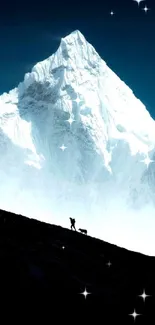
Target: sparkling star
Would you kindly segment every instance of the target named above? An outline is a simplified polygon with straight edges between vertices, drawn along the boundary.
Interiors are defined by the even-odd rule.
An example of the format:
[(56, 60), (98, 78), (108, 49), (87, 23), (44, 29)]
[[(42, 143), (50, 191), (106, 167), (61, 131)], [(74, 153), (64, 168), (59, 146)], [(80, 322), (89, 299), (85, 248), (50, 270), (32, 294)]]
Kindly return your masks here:
[(146, 14), (148, 10), (151, 10), (146, 6), (143, 8), (141, 9), (145, 11)]
[(151, 163), (155, 161), (153, 160), (152, 160), (148, 157), (147, 157), (143, 160), (140, 161), (143, 162), (144, 162), (147, 167), (147, 169), (150, 164)]
[(134, 320), (135, 320), (137, 316), (141, 315), (142, 314), (137, 314), (134, 308), (134, 312), (132, 314), (128, 314), (134, 318)]
[(65, 145), (64, 144), (59, 148), (63, 151), (68, 147), (63, 146)]
[(109, 261), (107, 264), (109, 267), (113, 264)]
[(65, 121), (69, 122), (70, 126), (75, 120), (71, 118), (73, 117), (71, 117), (67, 120)]
[(85, 288), (84, 292), (80, 293), (80, 294), (84, 295), (85, 299), (87, 298), (87, 295), (91, 294), (87, 292), (86, 288)]
[(78, 105), (81, 100), (77, 97), (74, 101), (75, 101)]
[(115, 14), (114, 13), (112, 10), (110, 13), (111, 16)]
[(146, 1), (144, 0), (132, 0), (135, 1), (138, 3), (138, 7), (139, 5), (142, 1)]
[(65, 249), (65, 246), (62, 246), (62, 249)]
[(140, 295), (138, 296), (142, 298), (145, 303), (146, 298), (151, 296), (149, 294), (148, 296), (145, 292), (145, 290), (142, 291), (144, 292)]

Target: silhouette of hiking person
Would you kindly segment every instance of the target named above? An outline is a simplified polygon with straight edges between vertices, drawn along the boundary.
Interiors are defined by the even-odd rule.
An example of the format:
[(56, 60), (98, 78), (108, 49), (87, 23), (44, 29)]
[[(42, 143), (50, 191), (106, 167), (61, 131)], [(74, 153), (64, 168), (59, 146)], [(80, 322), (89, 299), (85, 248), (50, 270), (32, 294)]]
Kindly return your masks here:
[(76, 232), (75, 223), (75, 219), (71, 218), (70, 217), (71, 227), (71, 231), (73, 228)]

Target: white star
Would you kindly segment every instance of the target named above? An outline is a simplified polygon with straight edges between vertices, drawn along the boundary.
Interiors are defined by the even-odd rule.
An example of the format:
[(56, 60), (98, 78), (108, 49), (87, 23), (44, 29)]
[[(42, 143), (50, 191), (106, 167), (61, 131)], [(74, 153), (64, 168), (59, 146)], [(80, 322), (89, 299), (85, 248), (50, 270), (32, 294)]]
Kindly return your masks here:
[(150, 164), (151, 163), (155, 161), (153, 160), (152, 160), (148, 157), (147, 157), (143, 160), (140, 161), (143, 162), (144, 162), (147, 167), (147, 169)]
[(115, 14), (114, 13), (112, 10), (110, 13), (111, 16)]
[(71, 117), (67, 120), (65, 121), (69, 122), (70, 126), (75, 120), (71, 118), (73, 117)]
[(144, 0), (132, 0), (135, 1), (138, 3), (138, 7), (139, 5), (142, 1), (146, 1)]
[(137, 316), (141, 315), (142, 314), (137, 314), (134, 308), (134, 312), (132, 314), (128, 314), (134, 318), (134, 320), (135, 320)]
[(150, 295), (147, 295), (145, 292), (145, 290), (142, 291), (144, 292), (140, 295), (138, 296), (142, 298), (145, 303), (145, 299), (148, 297), (150, 297)]
[(60, 147), (59, 147), (63, 152), (67, 147), (64, 146), (64, 144)]
[(87, 295), (91, 294), (87, 292), (86, 287), (84, 291), (85, 292), (79, 293), (83, 295), (84, 295), (84, 296), (86, 300)]
[(109, 267), (113, 264), (109, 261), (107, 264)]
[(145, 11), (146, 14), (148, 10), (151, 10), (146, 6), (143, 8), (141, 9)]
[(74, 101), (75, 101), (78, 105), (81, 100), (77, 97)]
[(62, 246), (62, 249), (65, 249), (65, 246)]

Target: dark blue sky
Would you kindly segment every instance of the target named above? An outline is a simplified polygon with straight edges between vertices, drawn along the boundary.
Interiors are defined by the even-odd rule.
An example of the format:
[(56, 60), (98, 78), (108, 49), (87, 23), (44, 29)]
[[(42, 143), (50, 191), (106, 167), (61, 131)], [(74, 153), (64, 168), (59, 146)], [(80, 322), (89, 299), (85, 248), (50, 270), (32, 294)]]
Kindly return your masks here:
[[(46, 58), (58, 49), (60, 38), (65, 36), (74, 30), (79, 29), (93, 46), (114, 72), (133, 90), (135, 95), (145, 104), (153, 117), (155, 118), (155, 22), (155, 1), (151, 0), (143, 1), (139, 6), (134, 0), (121, 0), (93, 1), (91, 6), (91, 1), (60, 1), (45, 0), (40, 2), (31, 0), (24, 2), (17, 0), (12, 1), (5, 0), (0, 9), (0, 94), (17, 86), (19, 82), (23, 80), (24, 74), (29, 71), (35, 63)], [(150, 9), (147, 14), (141, 9), (146, 5)], [(116, 13), (112, 16), (108, 13), (112, 10)]]

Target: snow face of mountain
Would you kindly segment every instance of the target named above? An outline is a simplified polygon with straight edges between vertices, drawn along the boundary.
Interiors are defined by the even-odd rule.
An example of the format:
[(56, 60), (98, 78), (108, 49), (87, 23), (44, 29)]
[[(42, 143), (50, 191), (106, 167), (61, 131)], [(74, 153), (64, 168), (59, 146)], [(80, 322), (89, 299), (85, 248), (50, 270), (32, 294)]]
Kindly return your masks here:
[[(13, 90), (0, 96), (0, 208), (64, 226), (69, 226), (69, 216), (75, 217), (79, 226), (89, 229), (90, 234), (129, 249), (155, 255), (155, 242), (153, 229), (155, 229), (154, 162), (147, 167), (143, 160), (148, 157), (153, 160), (154, 156), (155, 136), (155, 123), (140, 100), (136, 98), (130, 88), (111, 70), (79, 31), (75, 31), (68, 36), (62, 39), (57, 52), (45, 60), (36, 64), (30, 73), (26, 74), (23, 82)], [(59, 149), (63, 144), (66, 148), (65, 150)]]

